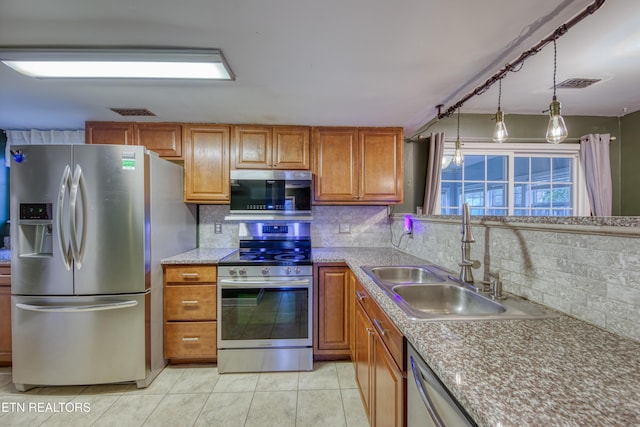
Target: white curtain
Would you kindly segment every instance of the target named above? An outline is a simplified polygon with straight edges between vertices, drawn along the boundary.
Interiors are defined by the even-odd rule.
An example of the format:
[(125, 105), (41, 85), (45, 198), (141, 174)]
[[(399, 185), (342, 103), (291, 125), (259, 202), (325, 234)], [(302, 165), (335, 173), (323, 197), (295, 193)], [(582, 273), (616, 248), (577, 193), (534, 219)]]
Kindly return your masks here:
[(11, 158), (11, 145), (17, 145), (42, 144), (85, 144), (85, 130), (6, 130), (7, 140), (5, 154), (5, 165), (10, 168)]
[(580, 159), (585, 175), (587, 190), (592, 216), (611, 216), (612, 212), (612, 183), (610, 163), (610, 153), (609, 149), (610, 141), (610, 134), (590, 134), (580, 137), (580, 143), (581, 147), (580, 154)]
[(443, 131), (438, 133), (430, 133), (429, 152), (426, 177), (425, 192), (423, 206), (423, 213), (430, 215), (436, 213), (436, 203), (440, 191), (441, 177), (442, 161), (444, 146), (444, 141), (445, 135)]

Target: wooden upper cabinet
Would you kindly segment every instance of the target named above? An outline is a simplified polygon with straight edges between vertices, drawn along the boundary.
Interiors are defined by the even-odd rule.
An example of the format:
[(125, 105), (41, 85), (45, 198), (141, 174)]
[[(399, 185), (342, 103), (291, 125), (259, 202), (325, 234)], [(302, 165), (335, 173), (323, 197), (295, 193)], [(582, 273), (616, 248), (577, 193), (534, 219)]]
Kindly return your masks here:
[(134, 123), (118, 122), (85, 122), (85, 144), (104, 144), (127, 145), (134, 145)]
[(322, 127), (313, 129), (314, 163), (313, 171), (315, 175), (314, 186), (314, 199), (315, 203), (332, 202), (341, 202), (348, 203), (358, 201), (358, 179), (357, 175), (358, 165), (357, 151), (358, 147), (358, 128), (346, 128)]
[(401, 203), (403, 199), (404, 176), (403, 139), (403, 132), (401, 128), (361, 128), (358, 133), (359, 141), (359, 163), (360, 167), (359, 182), (359, 200), (373, 201), (387, 203)]
[(309, 128), (302, 126), (262, 126), (240, 125), (234, 126), (232, 148), (232, 167), (236, 169), (279, 169), (306, 170), (310, 169), (310, 158), (309, 151), (310, 143)]
[(314, 199), (315, 204), (382, 204), (401, 203), (403, 199), (404, 171), (403, 166), (403, 132), (401, 128), (348, 128), (321, 127), (313, 129), (314, 160), (313, 170), (315, 174)]
[(182, 158), (182, 125), (175, 123), (134, 123), (134, 140), (135, 144), (144, 146), (148, 149), (157, 153), (160, 157), (177, 160)]
[(144, 146), (148, 149), (157, 153), (160, 157), (172, 160), (182, 160), (182, 126), (178, 123), (149, 123), (105, 122), (85, 122), (85, 136), (87, 144), (107, 144), (130, 145), (139, 145)]
[(185, 189), (184, 194), (185, 202), (195, 203), (224, 204), (229, 203), (230, 193), (229, 162), (231, 130), (229, 126), (217, 125), (184, 125), (183, 129), (185, 181)]

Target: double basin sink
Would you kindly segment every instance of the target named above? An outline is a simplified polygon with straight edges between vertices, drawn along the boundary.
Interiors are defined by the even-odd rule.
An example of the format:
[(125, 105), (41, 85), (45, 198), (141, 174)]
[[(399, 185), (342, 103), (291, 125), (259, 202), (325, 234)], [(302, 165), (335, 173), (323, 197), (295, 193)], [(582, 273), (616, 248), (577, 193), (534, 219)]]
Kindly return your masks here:
[(523, 319), (540, 319), (556, 317), (555, 313), (527, 300), (510, 295), (503, 299), (495, 300), (453, 277), (451, 273), (435, 265), (423, 265), (419, 266), (392, 266), (362, 267), (362, 269), (393, 301), (400, 308), (411, 318), (417, 320), (500, 320)]

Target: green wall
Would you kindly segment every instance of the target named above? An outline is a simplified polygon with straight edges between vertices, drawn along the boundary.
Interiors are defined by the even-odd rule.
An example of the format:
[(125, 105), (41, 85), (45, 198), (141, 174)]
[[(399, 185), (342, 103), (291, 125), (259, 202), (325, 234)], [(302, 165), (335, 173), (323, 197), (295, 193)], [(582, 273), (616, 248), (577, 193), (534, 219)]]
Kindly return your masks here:
[(621, 215), (628, 216), (640, 216), (640, 190), (637, 188), (640, 183), (640, 167), (636, 164), (640, 158), (640, 111), (621, 117), (621, 152), (625, 155), (621, 157)]
[[(593, 133), (609, 133), (618, 139), (611, 144), (611, 158), (613, 193), (613, 215), (622, 215), (621, 203), (622, 197), (622, 175), (621, 171), (622, 147), (621, 143), (624, 139), (621, 134), (620, 120), (616, 117), (582, 116), (564, 116), (569, 133), (568, 143), (578, 143), (578, 139), (583, 135)], [(396, 207), (395, 212), (415, 212), (415, 207), (423, 204), (425, 181), (428, 152), (428, 138), (417, 142), (407, 141), (405, 145), (405, 203)], [(548, 122), (548, 115), (524, 115), (510, 114), (505, 116), (511, 142), (517, 138), (517, 142), (543, 142)], [(493, 114), (460, 114), (460, 139), (478, 138), (485, 142), (489, 142), (494, 130)], [(421, 133), (426, 136), (433, 132), (445, 132), (447, 138), (455, 138), (457, 131), (457, 115), (430, 123), (421, 128)], [(640, 139), (640, 123), (635, 126), (635, 135)], [(640, 209), (636, 209), (636, 214), (640, 214)], [(636, 145), (636, 150), (640, 150), (640, 146)]]

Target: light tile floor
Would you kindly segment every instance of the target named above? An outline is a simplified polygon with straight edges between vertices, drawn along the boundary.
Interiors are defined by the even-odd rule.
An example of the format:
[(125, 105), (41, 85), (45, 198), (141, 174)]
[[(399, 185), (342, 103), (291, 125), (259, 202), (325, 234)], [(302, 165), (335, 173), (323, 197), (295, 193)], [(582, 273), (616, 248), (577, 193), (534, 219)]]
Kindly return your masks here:
[(0, 426), (97, 426), (172, 426), (219, 426), (302, 427), (325, 426), (336, 427), (369, 426), (355, 380), (352, 362), (316, 362), (313, 371), (251, 374), (218, 374), (215, 365), (186, 365), (167, 366), (147, 389), (138, 389), (132, 384), (120, 384), (89, 386), (42, 387), (23, 393), (17, 392), (11, 382), (11, 368), (0, 368)]

